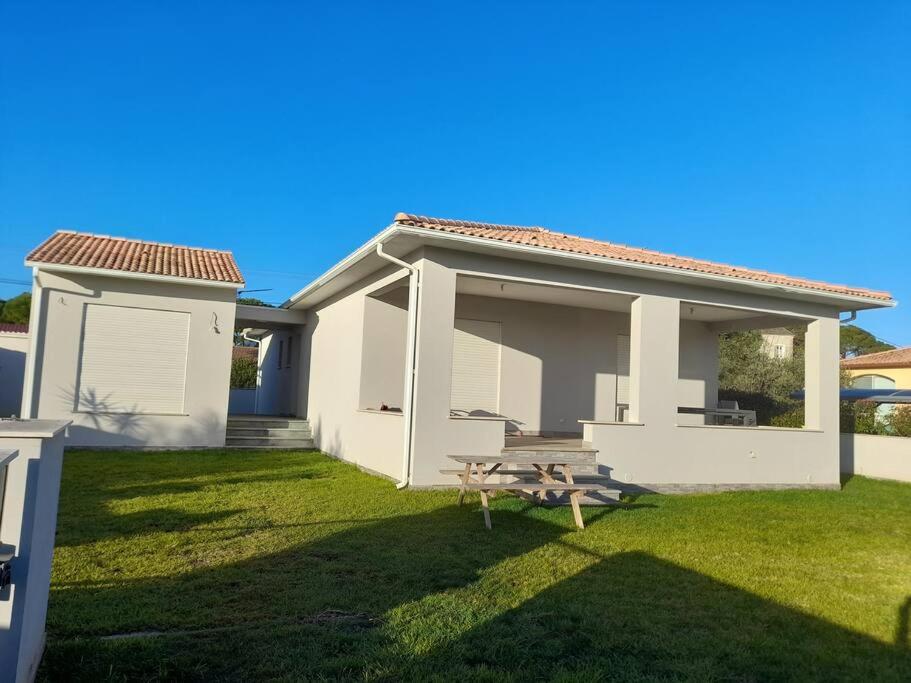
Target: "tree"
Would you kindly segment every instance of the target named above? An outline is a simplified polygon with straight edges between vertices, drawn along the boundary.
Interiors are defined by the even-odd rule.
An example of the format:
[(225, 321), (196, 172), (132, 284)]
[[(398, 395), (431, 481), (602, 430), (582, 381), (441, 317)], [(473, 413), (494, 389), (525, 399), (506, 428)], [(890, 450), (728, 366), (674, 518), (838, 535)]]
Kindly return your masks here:
[(840, 353), (842, 358), (851, 357), (890, 350), (896, 348), (894, 346), (878, 339), (871, 333), (855, 325), (844, 325), (841, 327), (840, 340)]
[(787, 401), (791, 393), (803, 388), (804, 362), (802, 332), (799, 340), (795, 337), (794, 352), (791, 358), (771, 358), (763, 348), (763, 340), (760, 331), (724, 333), (719, 340), (719, 389), (765, 395), (776, 400)]
[(20, 324), (28, 324), (31, 305), (31, 292), (25, 292), (4, 302), (0, 311), (0, 322)]
[(257, 363), (255, 359), (241, 357), (233, 359), (231, 368), (230, 383), (231, 388), (247, 389), (256, 387), (257, 367)]

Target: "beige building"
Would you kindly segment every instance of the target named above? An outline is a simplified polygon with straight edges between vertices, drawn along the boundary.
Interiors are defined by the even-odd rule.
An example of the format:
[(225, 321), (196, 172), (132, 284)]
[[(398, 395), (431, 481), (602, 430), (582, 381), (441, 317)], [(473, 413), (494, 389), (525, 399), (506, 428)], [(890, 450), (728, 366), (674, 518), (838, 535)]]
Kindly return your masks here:
[(794, 348), (794, 333), (784, 327), (761, 331), (762, 341), (762, 347), (765, 354), (772, 358), (779, 359), (788, 359), (793, 356)]
[(841, 360), (841, 366), (853, 379), (853, 387), (860, 389), (911, 389), (911, 346), (877, 353), (868, 354)]
[[(535, 440), (543, 449), (554, 436), (597, 451), (597, 468), (618, 483), (663, 490), (839, 485), (839, 313), (895, 305), (888, 293), (834, 285), (667, 255), (535, 228), (443, 220), (399, 213), (388, 227), (275, 310), (232, 305), (240, 276), (216, 286), (191, 277), (167, 280), (49, 269), (35, 258), (40, 342), (45, 347), (30, 374), (36, 378), (28, 406), (41, 417), (76, 418), (71, 442), (151, 446), (224, 444), (230, 328), (236, 323), (257, 346), (260, 370), (255, 404), (258, 414), (305, 417), (319, 449), (409, 486), (452, 484), (447, 455), (496, 455), (516, 439)], [(718, 335), (735, 330), (768, 330), (805, 326), (806, 399), (803, 429), (772, 428), (718, 417), (732, 408), (718, 402)], [(117, 384), (117, 412), (105, 410), (106, 392), (94, 392), (94, 405), (82, 395), (105, 370), (82, 359), (87, 339), (101, 338), (93, 330), (133, 327), (85, 313), (97, 304), (185, 313), (189, 324), (187, 374), (144, 386), (141, 402), (134, 395), (138, 382)], [(107, 348), (134, 342), (136, 334)]]

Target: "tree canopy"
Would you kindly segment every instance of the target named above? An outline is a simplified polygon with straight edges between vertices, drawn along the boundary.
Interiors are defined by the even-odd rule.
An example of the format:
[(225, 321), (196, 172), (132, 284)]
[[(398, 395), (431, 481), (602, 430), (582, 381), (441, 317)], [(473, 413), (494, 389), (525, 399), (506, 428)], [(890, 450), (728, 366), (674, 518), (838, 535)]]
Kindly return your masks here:
[(843, 325), (841, 328), (840, 339), (840, 353), (842, 358), (851, 357), (890, 350), (896, 348), (894, 346), (878, 339), (872, 334), (866, 330), (855, 325)]
[(31, 305), (31, 292), (25, 292), (13, 298), (0, 303), (0, 322), (19, 324), (28, 324)]

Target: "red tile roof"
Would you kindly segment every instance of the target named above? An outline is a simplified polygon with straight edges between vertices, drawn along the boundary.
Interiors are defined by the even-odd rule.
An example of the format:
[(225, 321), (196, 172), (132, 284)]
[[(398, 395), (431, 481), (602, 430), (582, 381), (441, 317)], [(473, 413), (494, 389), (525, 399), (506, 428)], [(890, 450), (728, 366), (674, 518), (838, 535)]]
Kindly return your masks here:
[(841, 362), (842, 367), (851, 369), (911, 367), (911, 347), (906, 347), (880, 352), (874, 353), (843, 359)]
[(201, 280), (215, 282), (243, 284), (244, 280), (231, 253), (226, 251), (182, 246), (61, 230), (57, 232), (30, 253), (26, 259), (26, 264), (39, 263), (62, 265)]
[(232, 359), (236, 360), (241, 358), (250, 359), (254, 361), (258, 361), (258, 347), (252, 346), (232, 346)]
[(10, 323), (0, 322), (0, 333), (11, 333), (28, 334), (28, 324), (24, 324)]
[(561, 251), (602, 257), (634, 263), (672, 268), (681, 270), (758, 282), (820, 291), (840, 295), (869, 298), (891, 303), (893, 297), (887, 292), (833, 284), (763, 271), (674, 255), (556, 232), (540, 227), (527, 227), (435, 218), (402, 213), (398, 213), (393, 220), (397, 224), (525, 245), (542, 247)]

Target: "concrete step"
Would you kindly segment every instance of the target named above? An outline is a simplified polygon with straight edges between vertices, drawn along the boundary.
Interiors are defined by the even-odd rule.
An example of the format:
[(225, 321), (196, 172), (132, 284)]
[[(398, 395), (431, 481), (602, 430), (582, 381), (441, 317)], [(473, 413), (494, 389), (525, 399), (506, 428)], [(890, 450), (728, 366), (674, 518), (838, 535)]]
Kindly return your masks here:
[(292, 438), (270, 437), (243, 437), (231, 436), (226, 439), (225, 446), (230, 447), (255, 448), (264, 447), (291, 448), (300, 448), (309, 449), (314, 447), (314, 442), (312, 438)]
[(226, 431), (229, 438), (234, 436), (241, 437), (269, 437), (302, 438), (304, 439), (311, 438), (312, 434), (309, 425), (297, 426), (286, 428), (241, 427), (236, 427), (229, 424)]
[(265, 450), (314, 450), (315, 446), (296, 446), (278, 445), (260, 446), (238, 445), (226, 444), (223, 449), (230, 450), (254, 450), (258, 451)]
[(227, 421), (227, 427), (230, 429), (310, 429), (309, 421), (303, 419), (274, 417), (264, 418), (229, 417)]

